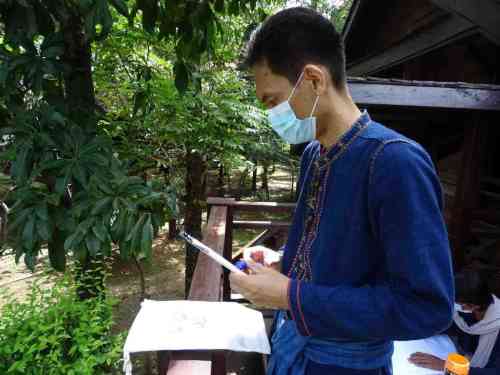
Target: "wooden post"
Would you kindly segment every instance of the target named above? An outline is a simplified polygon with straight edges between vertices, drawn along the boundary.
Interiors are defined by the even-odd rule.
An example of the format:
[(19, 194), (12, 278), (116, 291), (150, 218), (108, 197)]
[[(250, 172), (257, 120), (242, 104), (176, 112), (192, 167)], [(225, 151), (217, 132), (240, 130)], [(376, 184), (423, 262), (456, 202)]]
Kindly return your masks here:
[(226, 375), (226, 352), (224, 351), (216, 351), (212, 353), (212, 358), (211, 375)]
[[(232, 254), (233, 246), (232, 248), (233, 234), (233, 216), (234, 210), (232, 206), (227, 206), (226, 227), (226, 235), (224, 243), (224, 250), (223, 254), (226, 259), (230, 261), (232, 260)], [(229, 301), (230, 299), (231, 291), (229, 277), (229, 271), (225, 269), (223, 271), (223, 301)]]
[(473, 125), (466, 129), (460, 169), (458, 173), (457, 185), (450, 232), (451, 242), (453, 252), (455, 269), (460, 270), (465, 264), (465, 245), (470, 236), (470, 229), (473, 211), (478, 204), (480, 185), (479, 179), (480, 175), (480, 126), (478, 117)]

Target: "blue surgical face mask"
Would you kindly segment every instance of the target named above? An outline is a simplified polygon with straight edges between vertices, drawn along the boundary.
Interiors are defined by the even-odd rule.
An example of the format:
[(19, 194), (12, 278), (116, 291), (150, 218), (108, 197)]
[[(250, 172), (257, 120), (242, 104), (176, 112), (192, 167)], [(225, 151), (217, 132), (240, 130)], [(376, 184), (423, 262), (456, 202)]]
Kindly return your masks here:
[(273, 129), (287, 142), (291, 144), (298, 144), (308, 142), (314, 140), (316, 135), (316, 119), (313, 115), (319, 99), (319, 94), (317, 97), (313, 105), (310, 116), (304, 119), (298, 119), (290, 104), (290, 101), (294, 94), (296, 89), (300, 83), (304, 73), (302, 72), (297, 82), (293, 88), (287, 100), (280, 104), (268, 110), (268, 117)]

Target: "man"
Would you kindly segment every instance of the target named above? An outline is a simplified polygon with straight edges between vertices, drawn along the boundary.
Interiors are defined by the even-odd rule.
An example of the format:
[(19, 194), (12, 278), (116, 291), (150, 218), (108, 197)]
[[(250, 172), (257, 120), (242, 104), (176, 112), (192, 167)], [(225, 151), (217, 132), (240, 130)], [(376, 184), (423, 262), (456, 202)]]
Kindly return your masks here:
[(352, 100), (347, 89), (343, 43), (333, 24), (313, 10), (299, 7), (284, 10), (272, 16), (256, 31), (247, 48), (246, 62), (255, 76), (256, 94), (268, 109), (271, 126), (289, 143), (311, 142), (302, 155), (299, 183), (300, 191), (283, 258), (281, 272), (253, 263), (251, 275), (231, 275), (231, 285), (255, 304), (277, 309), (268, 375), (320, 374), (351, 375), (391, 374), (392, 340), (417, 339), (433, 335), (449, 327), (452, 319), (454, 291), (449, 246), (441, 211), (441, 188), (430, 158), (417, 143), (371, 120), (367, 112), (361, 113)]
[[(500, 375), (500, 300), (497, 296), (498, 291), (495, 285), (495, 275), (485, 270), (480, 271), (470, 268), (455, 276), (455, 298), (459, 308), (454, 316), (454, 324), (445, 333), (449, 335), (457, 345), (462, 354), (470, 358), (470, 375)], [(410, 356), (409, 361), (417, 366), (433, 370), (442, 370), (445, 366), (445, 360), (435, 356), (431, 353), (416, 352)]]

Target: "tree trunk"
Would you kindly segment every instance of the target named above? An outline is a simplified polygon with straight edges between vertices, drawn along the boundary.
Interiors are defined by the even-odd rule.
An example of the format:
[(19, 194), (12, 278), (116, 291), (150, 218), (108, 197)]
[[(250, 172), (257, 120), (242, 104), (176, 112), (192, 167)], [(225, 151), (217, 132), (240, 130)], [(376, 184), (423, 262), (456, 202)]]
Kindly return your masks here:
[[(96, 134), (97, 122), (95, 111), (96, 107), (91, 65), (91, 46), (85, 35), (83, 22), (81, 16), (76, 14), (69, 14), (62, 24), (62, 28), (64, 39), (64, 52), (62, 58), (64, 64), (69, 67), (64, 74), (65, 101), (69, 118), (80, 126), (88, 134)], [(102, 294), (104, 290), (104, 272), (102, 259), (87, 256), (85, 260), (79, 263), (79, 268), (75, 277), (79, 284), (78, 289), (78, 294), (81, 299), (88, 299)], [(76, 183), (71, 189), (78, 190)]]
[(64, 45), (64, 52), (62, 58), (63, 62), (70, 68), (65, 72), (64, 77), (65, 96), (67, 105), (68, 113), (73, 120), (88, 131), (92, 133), (96, 132), (95, 99), (94, 88), (92, 74), (91, 45), (87, 40), (84, 33), (84, 26), (80, 15), (72, 14), (63, 25)]
[(219, 164), (218, 178), (217, 185), (218, 185), (217, 190), (217, 194), (220, 196), (224, 196), (224, 167), (222, 163)]
[(268, 177), (268, 173), (269, 167), (268, 163), (263, 163), (263, 172), (261, 176), (262, 176), (262, 183), (261, 187), (264, 191), (266, 195), (266, 199), (269, 200), (269, 194)]
[(236, 193), (236, 199), (240, 201), (242, 193), (245, 189), (245, 184), (248, 173), (248, 168), (245, 168), (242, 173), (239, 180), (238, 189)]
[(252, 185), (251, 189), (253, 194), (255, 194), (257, 190), (257, 160), (254, 160), (254, 168), (252, 172)]
[[(197, 238), (201, 238), (202, 212), (202, 204), (204, 197), (202, 187), (203, 176), (206, 170), (206, 164), (199, 152), (191, 152), (186, 155), (186, 177), (185, 184), (186, 188), (185, 205), (185, 217), (184, 224), (186, 232)], [(191, 246), (186, 244), (185, 273), (185, 295), (188, 296), (193, 275), (197, 259), (198, 251)]]
[(226, 170), (227, 186), (227, 193), (231, 195), (232, 194), (231, 185), (231, 180), (230, 171), (227, 167)]
[(85, 300), (103, 295), (105, 288), (104, 278), (105, 272), (105, 265), (102, 257), (100, 258), (87, 256), (83, 261), (77, 262), (77, 267), (75, 273), (75, 278), (77, 285), (77, 292), (78, 296), (81, 300)]

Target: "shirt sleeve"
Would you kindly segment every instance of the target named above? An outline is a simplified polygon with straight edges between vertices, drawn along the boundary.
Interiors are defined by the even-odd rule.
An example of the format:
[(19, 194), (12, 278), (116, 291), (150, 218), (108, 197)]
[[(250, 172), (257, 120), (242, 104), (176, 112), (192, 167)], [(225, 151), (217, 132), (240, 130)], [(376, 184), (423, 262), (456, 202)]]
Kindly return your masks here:
[(451, 260), (448, 238), (442, 214), (442, 200), (440, 183), (428, 154), (417, 144), (402, 141), (384, 144), (374, 156), (370, 170), (369, 211), (376, 239), (384, 252), (385, 278), (383, 282), (363, 286), (341, 285), (332, 287), (291, 279), (288, 292), (290, 313), (302, 335), (357, 340), (407, 340), (423, 338), (442, 332), (451, 325), (454, 306), (454, 293)]
[(483, 368), (471, 367), (470, 370), (469, 375), (498, 375), (500, 371), (500, 367), (498, 366), (494, 368)]

